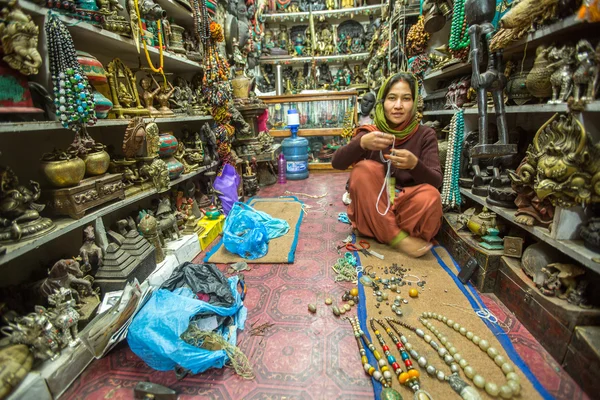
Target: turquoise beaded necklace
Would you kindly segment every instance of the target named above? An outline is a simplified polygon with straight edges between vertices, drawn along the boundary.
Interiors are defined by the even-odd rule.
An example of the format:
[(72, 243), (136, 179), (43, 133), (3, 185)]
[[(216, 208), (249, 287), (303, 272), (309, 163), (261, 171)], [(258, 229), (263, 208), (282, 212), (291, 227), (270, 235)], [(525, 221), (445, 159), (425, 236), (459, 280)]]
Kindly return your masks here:
[(454, 6), (451, 27), (451, 32), (449, 42), (449, 48), (452, 50), (459, 51), (464, 49), (470, 45), (470, 38), (468, 32), (468, 28), (466, 24), (465, 13), (465, 0), (454, 0)]

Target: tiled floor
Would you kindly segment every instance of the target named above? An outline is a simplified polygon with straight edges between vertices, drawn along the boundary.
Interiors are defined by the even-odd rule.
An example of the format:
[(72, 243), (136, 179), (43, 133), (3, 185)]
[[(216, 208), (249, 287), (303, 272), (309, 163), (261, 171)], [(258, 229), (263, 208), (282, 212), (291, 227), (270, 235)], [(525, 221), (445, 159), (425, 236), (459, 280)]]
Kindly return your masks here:
[[(336, 284), (331, 266), (338, 257), (336, 245), (350, 233), (349, 225), (338, 222), (337, 215), (346, 209), (340, 201), (348, 173), (313, 173), (308, 180), (276, 185), (264, 189), (258, 194), (263, 197), (277, 197), (287, 191), (318, 195), (326, 193), (325, 201), (309, 198), (300, 198), (311, 206), (302, 224), (294, 264), (255, 265), (245, 274), (248, 291), (245, 303), (248, 309), (248, 327), (269, 322), (275, 324), (262, 336), (249, 336), (246, 330), (239, 335), (239, 346), (253, 364), (256, 379), (247, 381), (240, 378), (229, 368), (213, 370), (177, 381), (173, 372), (160, 372), (150, 369), (123, 343), (103, 359), (93, 362), (64, 395), (65, 399), (129, 399), (133, 397), (133, 387), (140, 381), (150, 381), (174, 388), (180, 395), (180, 399), (231, 399), (235, 400), (268, 399), (341, 399), (345, 400), (373, 398), (372, 386), (362, 370), (355, 342), (349, 324), (324, 313), (318, 319), (306, 312), (308, 302), (321, 302), (328, 296), (339, 297), (348, 285)], [(583, 399), (587, 398), (572, 380), (518, 321), (492, 296), (482, 296), (488, 308), (511, 328), (508, 334), (515, 347), (544, 386), (558, 399)]]

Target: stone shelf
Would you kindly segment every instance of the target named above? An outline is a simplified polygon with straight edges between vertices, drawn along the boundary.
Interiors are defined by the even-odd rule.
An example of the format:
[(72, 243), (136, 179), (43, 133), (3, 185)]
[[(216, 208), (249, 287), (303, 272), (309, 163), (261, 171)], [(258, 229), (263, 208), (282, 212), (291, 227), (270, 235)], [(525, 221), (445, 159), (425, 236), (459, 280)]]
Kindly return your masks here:
[(600, 261), (600, 254), (592, 251), (585, 247), (582, 240), (558, 240), (551, 237), (548, 229), (537, 226), (532, 227), (514, 223), (515, 215), (515, 210), (491, 205), (488, 204), (485, 197), (474, 195), (469, 189), (461, 188), (460, 191), (462, 195), (481, 205), (485, 206), (490, 210), (496, 213), (497, 215), (510, 222), (515, 226), (528, 232), (540, 240), (548, 244), (581, 264), (587, 268), (597, 273), (600, 273), (600, 262), (593, 261), (597, 259)]
[[(73, 230), (94, 222), (98, 217), (102, 217), (120, 209), (124, 208), (141, 200), (157, 194), (156, 190), (152, 189), (121, 200), (115, 201), (104, 207), (88, 213), (82, 218), (78, 220), (64, 217), (53, 218), (56, 228), (52, 231), (40, 237), (11, 244), (3, 245), (6, 249), (6, 253), (0, 256), (0, 265), (3, 265), (13, 260), (30, 251), (33, 251), (43, 245)], [(176, 179), (171, 181), (170, 186), (172, 187), (189, 179), (196, 177), (209, 170), (217, 166), (218, 162), (214, 162), (209, 165), (202, 167), (197, 171), (183, 175)]]
[[(52, 130), (63, 130), (67, 131), (58, 121), (39, 121), (37, 122), (4, 122), (0, 123), (0, 134), (5, 133), (15, 133), (30, 132)], [(155, 122), (158, 124), (175, 123), (189, 122), (208, 121), (212, 121), (212, 116), (174, 116), (176, 117), (162, 118), (151, 118), (149, 117), (144, 119), (146, 123)], [(92, 129), (96, 127), (127, 126), (131, 120), (128, 119), (101, 119), (92, 127), (87, 127), (88, 129)]]

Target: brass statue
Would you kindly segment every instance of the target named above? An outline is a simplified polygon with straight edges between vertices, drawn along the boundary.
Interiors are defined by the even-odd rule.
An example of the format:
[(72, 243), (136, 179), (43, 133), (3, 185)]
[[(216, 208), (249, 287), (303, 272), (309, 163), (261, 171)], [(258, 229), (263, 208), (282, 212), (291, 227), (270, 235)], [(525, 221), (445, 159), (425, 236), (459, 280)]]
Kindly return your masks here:
[(192, 153), (193, 149), (187, 149), (182, 141), (179, 141), (177, 151), (173, 155), (173, 157), (183, 164), (184, 168), (184, 174), (187, 174), (191, 172), (196, 171), (199, 167), (199, 163), (189, 163), (188, 158)]
[(163, 160), (159, 158), (155, 158), (150, 165), (148, 172), (158, 193), (166, 192), (169, 188), (170, 182), (167, 164)]
[(2, 45), (3, 59), (12, 68), (20, 72), (25, 75), (34, 75), (38, 73), (39, 68), (42, 63), (42, 59), (37, 49), (38, 41), (39, 28), (32, 20), (31, 16), (25, 14), (17, 4), (17, 0), (11, 0), (9, 4), (0, 11), (0, 41)]
[(158, 112), (160, 113), (160, 116), (166, 117), (174, 115), (173, 111), (169, 108), (169, 100), (172, 96), (175, 91), (175, 89), (171, 83), (167, 81), (162, 85), (159, 85), (155, 80), (155, 84), (161, 89), (157, 95), (156, 98), (159, 104)]
[(156, 83), (154, 77), (147, 75), (140, 80), (140, 85), (144, 91), (142, 94), (143, 101), (151, 116), (157, 116), (161, 114), (154, 106), (154, 101), (156, 97), (161, 90), (161, 87), (157, 84), (155, 89), (152, 89), (153, 80)]
[(109, 113), (114, 115), (119, 118), (124, 118), (124, 116), (149, 116), (150, 112), (141, 105), (139, 98), (135, 77), (131, 70), (119, 59), (115, 57), (107, 66), (107, 75), (113, 107)]
[(146, 239), (155, 247), (156, 251), (156, 263), (158, 264), (165, 260), (165, 255), (163, 249), (164, 243), (158, 233), (158, 224), (156, 218), (150, 214), (145, 212), (139, 223), (138, 228), (144, 237)]
[(573, 114), (561, 115), (556, 114), (539, 129), (527, 151), (526, 163), (519, 167), (518, 173), (511, 173), (510, 178), (513, 183), (522, 184), (533, 182), (533, 188), (539, 201), (547, 200), (554, 206), (559, 206), (567, 208), (580, 204), (600, 203), (600, 148), (591, 144), (586, 134), (584, 126)]
[(40, 197), (41, 193), (40, 184), (34, 181), (30, 181), (29, 187), (20, 184), (16, 174), (8, 167), (0, 166), (0, 242), (18, 241), (22, 239), (27, 239), (39, 236), (51, 231), (55, 228), (54, 223), (48, 218), (41, 217), (39, 213), (43, 210), (45, 206), (36, 202)]

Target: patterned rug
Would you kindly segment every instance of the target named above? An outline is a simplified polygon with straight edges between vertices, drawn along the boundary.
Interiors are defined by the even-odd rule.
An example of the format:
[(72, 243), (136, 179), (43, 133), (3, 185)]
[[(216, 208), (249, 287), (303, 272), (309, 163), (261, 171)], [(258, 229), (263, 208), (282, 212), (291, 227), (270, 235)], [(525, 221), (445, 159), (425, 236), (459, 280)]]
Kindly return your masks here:
[[(140, 381), (149, 381), (170, 387), (180, 394), (180, 399), (282, 400), (335, 399), (346, 400), (373, 399), (371, 380), (363, 372), (355, 341), (348, 323), (335, 318), (322, 304), (326, 297), (338, 298), (352, 285), (335, 283), (331, 267), (339, 256), (335, 247), (350, 233), (350, 226), (338, 221), (338, 213), (346, 210), (341, 200), (348, 173), (311, 173), (310, 179), (264, 188), (258, 193), (262, 197), (275, 197), (288, 194), (284, 191), (314, 195), (328, 194), (323, 200), (297, 196), (310, 207), (302, 223), (294, 264), (252, 265), (252, 271), (245, 271), (248, 292), (245, 303), (248, 309), (247, 330), (239, 334), (239, 346), (253, 364), (256, 379), (247, 381), (240, 378), (230, 369), (215, 369), (177, 381), (174, 373), (154, 371), (130, 351), (126, 343), (122, 343), (104, 358), (93, 362), (63, 395), (63, 399), (133, 399), (133, 387)], [(589, 399), (578, 386), (509, 311), (492, 295), (481, 295), (485, 305), (510, 329), (507, 334), (516, 349), (545, 388), (557, 399), (572, 400)], [(274, 324), (261, 336), (249, 336), (249, 329), (265, 323)], [(318, 303), (319, 309), (316, 316), (307, 312), (307, 303)], [(204, 259), (202, 253), (196, 260)]]

